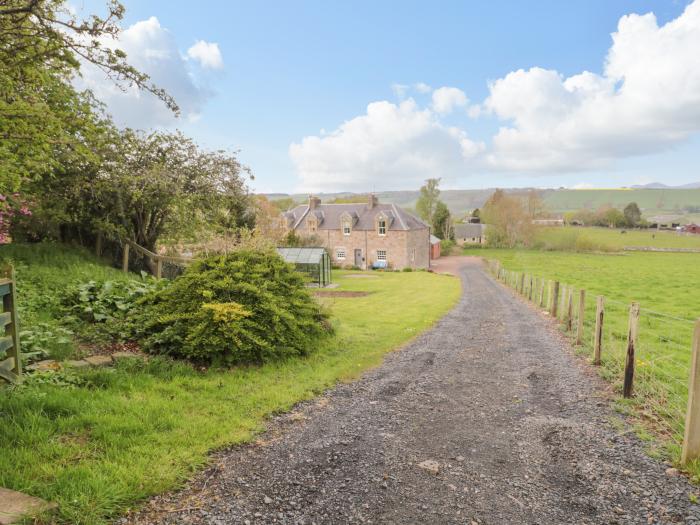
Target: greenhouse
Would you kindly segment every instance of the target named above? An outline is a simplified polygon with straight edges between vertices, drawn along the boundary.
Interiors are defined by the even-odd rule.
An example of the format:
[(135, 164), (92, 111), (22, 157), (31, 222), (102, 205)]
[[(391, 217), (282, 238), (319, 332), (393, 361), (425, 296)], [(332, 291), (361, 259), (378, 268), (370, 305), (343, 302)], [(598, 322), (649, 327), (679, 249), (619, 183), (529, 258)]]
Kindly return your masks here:
[(324, 248), (278, 248), (277, 250), (281, 257), (287, 262), (295, 265), (297, 271), (306, 274), (312, 283), (316, 284), (320, 287), (328, 286), (331, 282), (331, 264), (330, 257)]

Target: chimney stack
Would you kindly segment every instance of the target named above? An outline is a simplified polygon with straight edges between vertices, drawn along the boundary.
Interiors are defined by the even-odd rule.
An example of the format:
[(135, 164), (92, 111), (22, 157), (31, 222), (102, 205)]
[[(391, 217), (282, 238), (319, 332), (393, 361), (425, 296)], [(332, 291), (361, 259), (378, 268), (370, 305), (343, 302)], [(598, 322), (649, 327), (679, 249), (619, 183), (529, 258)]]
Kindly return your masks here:
[(374, 193), (370, 193), (368, 197), (368, 209), (372, 209), (378, 204), (378, 200), (375, 194)]
[(312, 195), (309, 195), (309, 205), (308, 203), (309, 208), (313, 210), (314, 209), (319, 205), (321, 204), (321, 199)]

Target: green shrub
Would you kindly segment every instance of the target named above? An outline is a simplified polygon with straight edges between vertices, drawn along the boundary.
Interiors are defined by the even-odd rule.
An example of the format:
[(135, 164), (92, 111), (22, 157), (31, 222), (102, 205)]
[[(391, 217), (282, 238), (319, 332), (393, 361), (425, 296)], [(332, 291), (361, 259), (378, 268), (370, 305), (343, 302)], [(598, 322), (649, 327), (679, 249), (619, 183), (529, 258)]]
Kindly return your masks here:
[(406, 272), (411, 272), (414, 270), (410, 267), (406, 267), (401, 271)]
[(455, 241), (454, 241), (450, 239), (442, 239), (440, 245), (441, 243), (441, 255), (450, 255), (452, 252), (455, 246)]
[(314, 345), (314, 341), (330, 330), (326, 314), (305, 288), (304, 278), (274, 252), (242, 250), (230, 254), (216, 256), (196, 262), (166, 288), (153, 293), (142, 300), (144, 307), (137, 321), (141, 326), (139, 335), (144, 349), (149, 352), (187, 358), (194, 361), (223, 364), (258, 363), (307, 353)]

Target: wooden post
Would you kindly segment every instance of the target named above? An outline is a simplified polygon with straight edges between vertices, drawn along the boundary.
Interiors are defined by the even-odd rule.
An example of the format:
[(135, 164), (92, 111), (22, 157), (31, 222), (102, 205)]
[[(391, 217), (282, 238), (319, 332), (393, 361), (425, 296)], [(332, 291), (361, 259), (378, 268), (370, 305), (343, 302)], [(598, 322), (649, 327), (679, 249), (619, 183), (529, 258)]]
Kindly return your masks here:
[(594, 340), (594, 353), (593, 364), (597, 366), (601, 364), (602, 340), (603, 336), (604, 316), (604, 296), (597, 296), (596, 301), (596, 316)]
[(579, 294), (578, 317), (576, 339), (576, 345), (582, 345), (583, 341), (584, 324), (585, 316), (585, 297), (586, 293), (584, 289), (581, 289)]
[(540, 308), (544, 307), (545, 294), (544, 296), (545, 288), (545, 280), (546, 279), (542, 278), (539, 281), (539, 301), (538, 301)]
[(2, 293), (2, 309), (0, 312), (2, 314), (0, 328), (4, 327), (3, 331), (4, 335), (0, 339), (1, 350), (5, 350), (7, 358), (0, 362), (0, 377), (12, 382), (16, 382), (21, 380), (22, 368), (17, 308), (16, 293), (16, 284), (14, 267), (6, 266), (0, 273), (0, 278), (5, 277), (2, 281), (2, 285), (4, 289)]
[(128, 243), (124, 242), (123, 249), (123, 253), (122, 268), (124, 272), (128, 272), (129, 264), (129, 252), (130, 246)]
[(157, 259), (156, 257), (156, 279), (160, 279), (162, 275), (162, 259), (158, 257)]
[(532, 275), (530, 275), (529, 278), (528, 296), (528, 300), (532, 303), (534, 290), (533, 291), (534, 283), (534, 279)]
[(573, 285), (568, 288), (567, 300), (566, 321), (566, 331), (571, 332), (573, 328)]
[(559, 281), (554, 281), (552, 287), (552, 300), (550, 313), (553, 318), (557, 318), (558, 310), (559, 292), (559, 288), (560, 284)]
[(700, 457), (700, 318), (695, 323), (692, 345), (692, 357), (690, 370), (687, 407), (685, 424), (684, 436), (681, 459), (681, 463), (684, 464)]
[(98, 233), (96, 239), (96, 249), (95, 247), (97, 257), (100, 257), (102, 254), (103, 241), (103, 237), (102, 233)]
[(524, 294), (525, 274), (526, 273), (521, 273), (520, 276), (519, 288), (519, 292), (522, 296)]
[(638, 324), (640, 311), (639, 304), (633, 302), (630, 307), (629, 316), (627, 347), (627, 351), (624, 376), (623, 397), (628, 398), (632, 397), (634, 377), (634, 366), (635, 354), (638, 338)]

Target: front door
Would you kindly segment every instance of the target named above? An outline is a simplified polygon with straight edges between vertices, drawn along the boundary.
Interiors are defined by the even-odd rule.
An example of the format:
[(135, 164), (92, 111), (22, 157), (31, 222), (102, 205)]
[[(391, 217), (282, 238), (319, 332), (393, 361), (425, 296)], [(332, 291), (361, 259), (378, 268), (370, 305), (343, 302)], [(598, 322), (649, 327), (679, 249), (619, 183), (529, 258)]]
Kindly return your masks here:
[(357, 267), (361, 268), (363, 267), (363, 263), (362, 250), (360, 249), (355, 249), (354, 252), (354, 265)]

